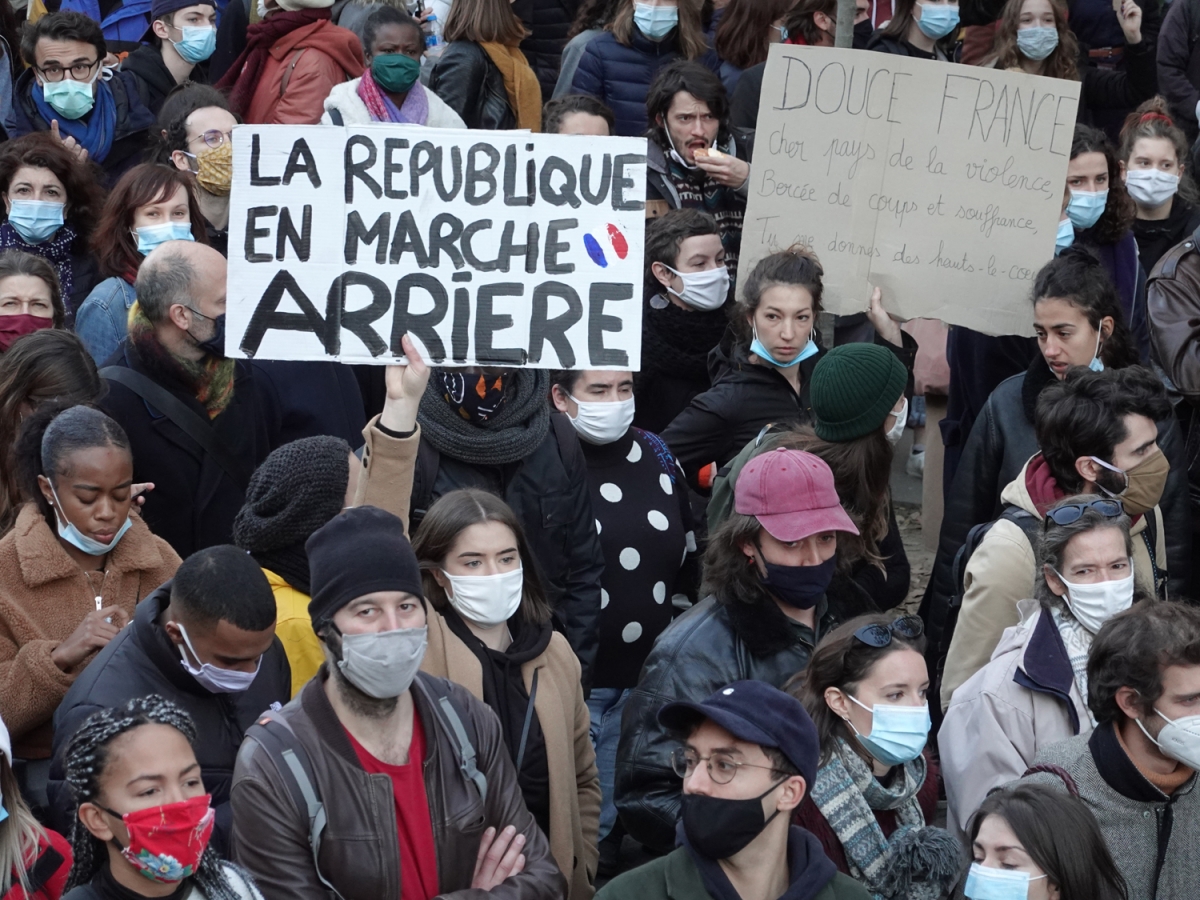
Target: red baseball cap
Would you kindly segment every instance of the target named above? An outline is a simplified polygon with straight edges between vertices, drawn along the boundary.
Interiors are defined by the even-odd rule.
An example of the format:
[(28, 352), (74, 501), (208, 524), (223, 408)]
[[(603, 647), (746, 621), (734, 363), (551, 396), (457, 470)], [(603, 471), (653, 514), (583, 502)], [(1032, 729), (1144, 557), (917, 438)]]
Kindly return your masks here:
[(753, 457), (741, 470), (735, 485), (735, 509), (737, 513), (754, 516), (768, 533), (779, 541), (794, 542), (825, 531), (842, 531), (857, 535), (859, 531), (841, 505), (836, 490), (833, 474), (825, 462), (811, 453), (785, 448), (778, 448)]

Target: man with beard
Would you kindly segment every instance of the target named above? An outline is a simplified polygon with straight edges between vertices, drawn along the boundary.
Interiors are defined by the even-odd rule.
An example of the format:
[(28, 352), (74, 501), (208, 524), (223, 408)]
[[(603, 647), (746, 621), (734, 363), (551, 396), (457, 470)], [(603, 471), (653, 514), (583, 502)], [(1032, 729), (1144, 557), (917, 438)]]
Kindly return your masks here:
[(307, 539), (311, 589), (309, 612), (327, 660), (318, 673), (283, 711), (263, 717), (251, 730), (236, 763), (232, 793), (234, 858), (251, 872), (266, 900), (341, 897), (431, 898), (481, 890), (507, 900), (549, 900), (566, 896), (566, 883), (550, 854), (548, 843), (525, 806), (496, 716), (464, 688), (418, 671), (426, 646), (426, 609), (418, 564), (398, 518), (374, 507), (358, 507), (336, 517)]
[(1133, 567), (1136, 589), (1164, 598), (1168, 564), (1162, 517), (1158, 505), (1170, 466), (1157, 444), (1157, 422), (1172, 412), (1162, 383), (1151, 371), (1139, 366), (1095, 372), (1079, 367), (1070, 370), (1065, 379), (1047, 386), (1036, 400), (1035, 427), (1039, 450), (1001, 494), (1006, 516), (996, 521), (970, 555), (964, 572), (962, 605), (946, 659), (940, 690), (943, 710), (948, 706), (954, 690), (988, 662), (1005, 628), (1018, 624), (1017, 602), (1032, 595), (1035, 573), (1035, 550), (1018, 519), (1031, 516), (1042, 521), (1047, 510), (1066, 497), (1081, 493), (1117, 499), (1132, 522)]
[(646, 101), (648, 122), (652, 122), (647, 160), (647, 215), (660, 215), (670, 209), (699, 209), (711, 214), (717, 223), (731, 280), (735, 281), (750, 174), (750, 162), (753, 149), (753, 132), (729, 126), (730, 102), (720, 78), (702, 64), (680, 60), (662, 67), (649, 87)]

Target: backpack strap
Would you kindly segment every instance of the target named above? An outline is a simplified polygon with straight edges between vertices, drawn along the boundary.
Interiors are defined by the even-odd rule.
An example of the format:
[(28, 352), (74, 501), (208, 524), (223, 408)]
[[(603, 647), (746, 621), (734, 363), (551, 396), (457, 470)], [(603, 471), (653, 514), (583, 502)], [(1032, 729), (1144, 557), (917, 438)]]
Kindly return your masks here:
[(464, 725), (462, 716), (456, 706), (448, 689), (449, 682), (434, 677), (424, 678), (418, 677), (413, 684), (418, 685), (428, 693), (433, 701), (432, 706), (443, 725), (458, 744), (460, 770), (468, 780), (474, 783), (480, 794), (482, 802), (486, 803), (488, 786), (486, 775), (479, 770), (476, 763), (476, 752)]
[(99, 370), (99, 375), (108, 381), (119, 383), (136, 394), (148, 405), (154, 408), (177, 426), (217, 463), (243, 492), (247, 489), (253, 468), (240, 459), (232, 455), (213, 429), (211, 421), (206, 420), (172, 393), (141, 373), (125, 366), (108, 366)]
[(554, 410), (551, 414), (551, 420), (559, 450), (560, 456), (568, 472), (573, 471), (586, 471), (586, 461), (583, 455), (577, 434), (566, 415)]
[(1162, 566), (1157, 558), (1158, 520), (1162, 510), (1157, 507), (1145, 515), (1146, 526), (1141, 535), (1148, 552), (1153, 580), (1153, 587), (1155, 596), (1161, 599), (1167, 599), (1167, 583), (1169, 575), (1167, 569)]
[(1077, 784), (1071, 774), (1064, 768), (1056, 764), (1040, 764), (1029, 767), (1023, 774), (1022, 778), (1031, 774), (1044, 773), (1054, 775), (1060, 778), (1064, 783), (1070, 796), (1077, 798), (1080, 796)]
[(312, 855), (314, 870), (320, 883), (341, 900), (342, 894), (322, 875), (318, 858), (322, 834), (327, 824), (327, 815), (316, 787), (316, 778), (309, 755), (288, 723), (268, 712), (247, 729), (247, 737), (253, 740), (266, 751), (283, 779), (294, 804), (309, 823), (309, 843)]
[(286, 92), (292, 75), (302, 55), (309, 48), (303, 47), (294, 53), (282, 76), (279, 95), (281, 99)]
[(440, 467), (440, 452), (429, 442), (423, 439), (419, 444), (413, 472), (413, 484), (410, 502), (410, 527), (409, 534), (414, 534), (433, 502), (433, 493), (437, 475)]

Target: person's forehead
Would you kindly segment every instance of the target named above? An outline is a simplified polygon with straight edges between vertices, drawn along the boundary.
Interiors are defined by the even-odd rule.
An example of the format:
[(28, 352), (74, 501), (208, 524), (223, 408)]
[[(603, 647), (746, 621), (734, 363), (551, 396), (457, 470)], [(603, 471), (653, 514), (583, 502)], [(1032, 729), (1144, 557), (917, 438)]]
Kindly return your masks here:
[(675, 113), (684, 112), (702, 114), (709, 112), (709, 108), (707, 103), (686, 91), (678, 91), (673, 95), (670, 107), (670, 111)]
[(35, 49), (36, 58), (41, 61), (52, 60), (57, 62), (70, 64), (77, 61), (88, 62), (96, 62), (99, 49), (90, 43), (78, 40), (43, 37), (38, 40)]
[(187, 129), (190, 134), (199, 134), (209, 130), (230, 131), (237, 123), (235, 117), (229, 112), (219, 107), (203, 107), (192, 112), (187, 118)]

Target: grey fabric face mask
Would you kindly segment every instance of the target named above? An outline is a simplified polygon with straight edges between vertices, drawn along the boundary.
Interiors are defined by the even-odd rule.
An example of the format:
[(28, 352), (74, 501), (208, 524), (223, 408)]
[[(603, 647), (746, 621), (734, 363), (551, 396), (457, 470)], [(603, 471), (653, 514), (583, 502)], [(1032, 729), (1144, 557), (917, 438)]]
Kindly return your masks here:
[(421, 664), (427, 644), (427, 626), (374, 633), (342, 634), (341, 658), (336, 664), (348, 681), (364, 693), (377, 699), (391, 699), (399, 696), (409, 689)]

